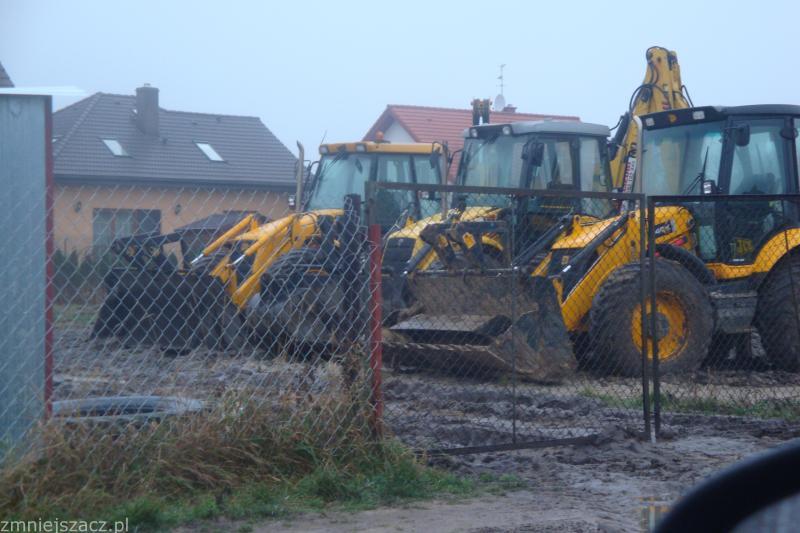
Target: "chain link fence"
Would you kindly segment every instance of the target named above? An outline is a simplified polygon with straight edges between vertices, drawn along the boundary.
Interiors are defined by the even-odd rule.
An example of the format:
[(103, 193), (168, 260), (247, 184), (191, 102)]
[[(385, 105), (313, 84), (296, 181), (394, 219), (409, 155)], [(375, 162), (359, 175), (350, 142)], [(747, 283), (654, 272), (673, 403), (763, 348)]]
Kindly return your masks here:
[[(45, 398), (48, 415), (22, 433), (12, 433), (13, 424), (0, 427), (5, 466), (13, 468), (25, 454), (49, 459), (52, 470), (93, 471), (112, 477), (145, 460), (175, 470), (188, 486), (226, 484), (230, 464), (240, 464), (243, 478), (247, 468), (279, 468), (281, 454), (300, 454), (298, 442), (333, 455), (374, 437), (373, 376), (370, 360), (373, 333), (375, 276), (371, 276), (371, 254), (359, 195), (337, 200), (340, 208), (299, 214), (289, 209), (285, 193), (253, 190), (133, 186), (63, 186), (55, 184), (51, 211), (53, 240), (47, 334), (52, 340), (48, 358), (34, 361), (37, 370), (6, 384), (0, 396), (12, 395), (32, 404), (43, 401), (35, 392), (37, 376), (46, 375)], [(14, 320), (10, 334), (0, 337), (0, 353), (14, 342), (14, 333), (35, 311), (27, 299), (6, 303)], [(18, 413), (0, 405), (0, 420), (14, 420)], [(17, 242), (18, 254), (42, 242)], [(18, 222), (5, 216), (3, 227), (12, 227)], [(45, 278), (44, 268), (37, 265), (35, 275)]]
[(656, 424), (669, 423), (677, 413), (726, 417), (727, 424), (769, 420), (782, 424), (797, 425), (800, 414), (800, 265), (796, 247), (800, 242), (800, 197), (793, 195), (713, 195), (650, 197), (648, 203), (649, 219), (654, 220), (648, 237), (655, 267), (648, 309), (657, 309), (648, 316), (659, 337), (653, 362)]
[[(92, 469), (110, 474), (146, 456), (169, 462), (195, 483), (216, 483), (213, 464), (243, 457), (247, 469), (266, 454), (241, 443), (269, 440), (272, 453), (284, 453), (301, 439), (331, 453), (385, 435), (418, 450), (468, 452), (590, 441), (612, 426), (649, 437), (652, 411), (656, 432), (676, 416), (724, 416), (726, 421), (773, 420), (796, 424), (798, 409), (800, 267), (794, 249), (800, 242), (797, 196), (652, 197), (645, 201), (641, 195), (368, 183), (364, 206), (358, 196), (346, 196), (340, 209), (297, 214), (277, 194), (263, 191), (56, 186), (53, 192), (50, 292), (47, 303), (50, 358), (1, 392), (37, 403), (35, 376), (45, 375), (46, 416), (21, 439), (9, 423), (0, 430), (6, 458), (28, 453), (58, 459), (59, 469)], [(15, 342), (13, 332), (35, 311), (33, 301), (8, 301), (11, 334), (0, 339), (0, 352)], [(17, 411), (2, 405), (1, 419), (16, 421)], [(41, 243), (18, 242), (19, 253)]]
[[(641, 308), (645, 293), (641, 280), (644, 263), (642, 220), (644, 204), (637, 195), (583, 193), (567, 190), (538, 191), (447, 186), (413, 186), (374, 184), (368, 198), (373, 224), (393, 227), (383, 235), (383, 374), (385, 405), (384, 422), (391, 433), (415, 448), (464, 452), (572, 442), (591, 439), (612, 426), (623, 426), (636, 434), (648, 431), (648, 411), (643, 405), (648, 384), (644, 377), (641, 313), (629, 323), (634, 330), (624, 343), (616, 334), (621, 328), (619, 305)], [(440, 203), (440, 213), (420, 220), (383, 220), (383, 203), (400, 204), (423, 199)]]

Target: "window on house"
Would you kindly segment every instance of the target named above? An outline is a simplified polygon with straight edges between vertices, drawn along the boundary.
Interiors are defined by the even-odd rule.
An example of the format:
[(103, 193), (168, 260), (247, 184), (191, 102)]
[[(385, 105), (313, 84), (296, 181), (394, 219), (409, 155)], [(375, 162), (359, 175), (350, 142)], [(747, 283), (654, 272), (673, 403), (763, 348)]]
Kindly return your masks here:
[(93, 229), (92, 242), (94, 251), (101, 254), (108, 248), (115, 239), (122, 237), (145, 233), (160, 232), (161, 228), (161, 210), (133, 209), (115, 209), (99, 208), (93, 210)]
[(206, 143), (199, 142), (195, 142), (196, 146), (204, 153), (209, 160), (221, 162), (225, 161), (219, 154), (210, 144)]
[(111, 152), (114, 156), (121, 157), (129, 157), (129, 155), (119, 141), (115, 139), (102, 139), (102, 141), (105, 145)]

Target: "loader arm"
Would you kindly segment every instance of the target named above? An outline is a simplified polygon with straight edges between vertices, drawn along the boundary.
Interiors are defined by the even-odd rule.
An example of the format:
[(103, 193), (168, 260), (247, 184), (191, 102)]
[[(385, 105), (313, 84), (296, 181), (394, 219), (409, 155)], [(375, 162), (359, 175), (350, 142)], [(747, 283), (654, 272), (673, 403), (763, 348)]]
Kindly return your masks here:
[(632, 117), (661, 111), (687, 108), (692, 106), (681, 80), (680, 69), (676, 53), (661, 47), (651, 47), (646, 51), (647, 67), (644, 81), (633, 93), (628, 110), (620, 119), (619, 126), (610, 144), (612, 187), (625, 193), (633, 192), (634, 177), (638, 156), (638, 129)]

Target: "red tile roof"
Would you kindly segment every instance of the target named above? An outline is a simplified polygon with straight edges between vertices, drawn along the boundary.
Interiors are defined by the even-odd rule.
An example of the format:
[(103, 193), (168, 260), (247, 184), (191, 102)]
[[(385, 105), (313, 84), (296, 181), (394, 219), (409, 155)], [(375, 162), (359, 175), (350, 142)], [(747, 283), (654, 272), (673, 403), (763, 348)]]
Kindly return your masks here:
[[(451, 152), (463, 147), (462, 131), (472, 125), (472, 109), (461, 109), (405, 105), (388, 105), (384, 111), (365, 135), (363, 140), (368, 141), (375, 140), (375, 136), (378, 131), (386, 131), (393, 122), (398, 122), (411, 136), (417, 142), (447, 141)], [(579, 117), (558, 115), (522, 113), (506, 111), (497, 112), (493, 111), (490, 114), (490, 123), (503, 123), (525, 121), (556, 120), (579, 121)], [(455, 173), (455, 164), (451, 169), (451, 177)]]

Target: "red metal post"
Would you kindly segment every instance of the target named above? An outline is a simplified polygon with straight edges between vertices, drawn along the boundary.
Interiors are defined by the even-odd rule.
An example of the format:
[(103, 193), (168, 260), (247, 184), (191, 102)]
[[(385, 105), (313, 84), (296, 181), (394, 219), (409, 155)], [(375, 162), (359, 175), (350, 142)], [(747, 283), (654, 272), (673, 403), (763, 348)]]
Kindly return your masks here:
[(46, 234), (45, 238), (46, 266), (45, 272), (46, 280), (45, 302), (44, 377), (45, 381), (44, 386), (45, 418), (49, 418), (52, 413), (53, 379), (54, 366), (53, 361), (53, 330), (54, 274), (53, 253), (54, 255), (53, 218), (54, 184), (52, 145), (52, 97), (47, 97), (45, 105), (45, 137), (44, 141), (46, 182), (45, 187), (45, 228)]
[(381, 227), (377, 224), (371, 224), (368, 230), (368, 237), (371, 248), (370, 257), (370, 281), (369, 285), (371, 297), (370, 342), (370, 368), (372, 372), (372, 388), (371, 392), (373, 409), (373, 426), (377, 435), (382, 434), (383, 401), (382, 380), (382, 334), (381, 330), (382, 316), (382, 304), (381, 281), (382, 260)]

